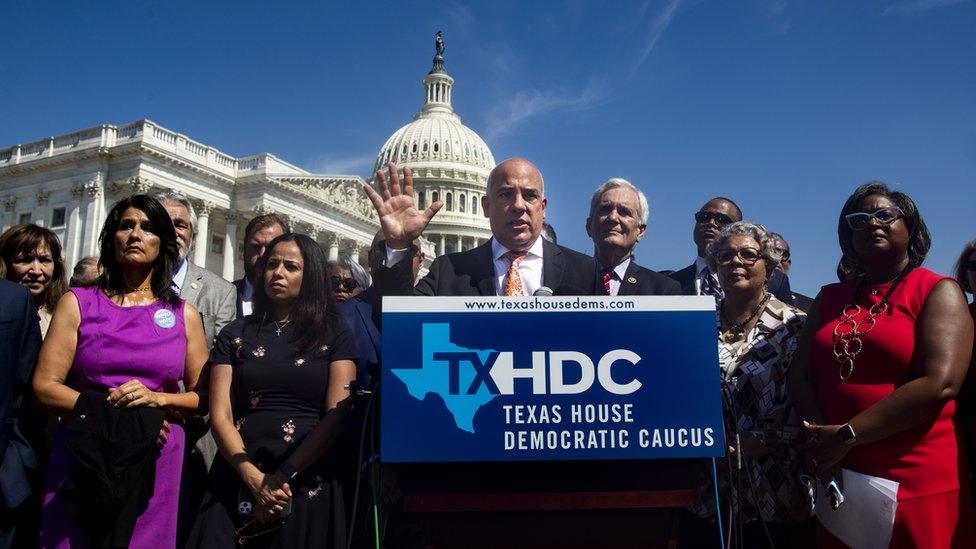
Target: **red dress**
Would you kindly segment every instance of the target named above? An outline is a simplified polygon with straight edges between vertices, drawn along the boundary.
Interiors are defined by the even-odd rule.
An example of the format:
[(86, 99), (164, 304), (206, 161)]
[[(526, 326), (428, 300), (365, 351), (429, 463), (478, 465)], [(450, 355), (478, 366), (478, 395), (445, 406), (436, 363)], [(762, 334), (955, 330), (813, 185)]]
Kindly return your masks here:
[[(849, 452), (841, 465), (858, 472), (900, 482), (895, 525), (890, 547), (976, 547), (976, 541), (969, 530), (974, 515), (970, 501), (962, 499), (960, 492), (960, 474), (966, 460), (960, 460), (956, 429), (953, 420), (956, 404), (953, 400), (945, 405), (936, 419), (923, 423), (880, 441), (856, 447)], [(821, 291), (820, 325), (811, 344), (810, 363), (815, 374), (818, 405), (829, 424), (844, 424), (894, 391), (897, 387), (918, 377), (920, 365), (916, 362), (916, 322), (930, 293), (937, 283), (947, 278), (923, 268), (916, 268), (903, 279), (889, 298), (889, 312), (880, 316), (874, 328), (863, 338), (863, 350), (856, 356), (853, 372), (845, 382), (840, 379), (838, 362), (833, 354), (832, 335), (845, 306), (851, 303), (860, 284), (859, 278), (826, 286)], [(870, 306), (880, 302), (890, 289), (890, 284), (864, 286), (857, 302), (863, 309), (857, 319), (864, 319)], [(826, 547), (837, 541), (827, 534)]]

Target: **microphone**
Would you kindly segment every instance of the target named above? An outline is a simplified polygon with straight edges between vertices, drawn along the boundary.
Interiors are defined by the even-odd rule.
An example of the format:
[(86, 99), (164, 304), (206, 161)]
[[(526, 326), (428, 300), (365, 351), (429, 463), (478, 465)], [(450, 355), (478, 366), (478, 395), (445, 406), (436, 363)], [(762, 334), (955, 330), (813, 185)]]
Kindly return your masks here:
[(533, 294), (533, 296), (541, 296), (546, 297), (553, 296), (554, 294), (553, 290), (546, 286), (542, 286), (536, 290)]

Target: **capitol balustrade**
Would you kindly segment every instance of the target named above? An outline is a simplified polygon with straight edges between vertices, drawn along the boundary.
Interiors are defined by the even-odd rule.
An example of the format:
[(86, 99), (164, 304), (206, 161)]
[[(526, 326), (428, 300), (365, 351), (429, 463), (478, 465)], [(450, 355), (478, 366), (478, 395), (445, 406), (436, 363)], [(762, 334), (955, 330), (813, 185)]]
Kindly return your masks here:
[(109, 148), (140, 142), (171, 154), (180, 159), (209, 169), (222, 175), (235, 178), (261, 170), (271, 173), (306, 174), (306, 171), (269, 154), (264, 153), (239, 159), (178, 133), (157, 125), (149, 120), (141, 120), (120, 126), (102, 125), (29, 143), (16, 145), (0, 150), (0, 168), (17, 165), (87, 150)]

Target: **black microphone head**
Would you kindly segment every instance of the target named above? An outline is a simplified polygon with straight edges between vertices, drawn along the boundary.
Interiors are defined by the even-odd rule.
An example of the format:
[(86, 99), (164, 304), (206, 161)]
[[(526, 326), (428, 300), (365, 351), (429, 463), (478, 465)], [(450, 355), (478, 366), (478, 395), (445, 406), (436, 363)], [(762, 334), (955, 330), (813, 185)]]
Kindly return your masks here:
[(553, 290), (546, 286), (542, 286), (536, 290), (533, 294), (533, 296), (553, 296), (554, 294)]
[(581, 288), (572, 286), (561, 286), (556, 288), (553, 295), (560, 296), (577, 296), (592, 295), (592, 291), (587, 292)]

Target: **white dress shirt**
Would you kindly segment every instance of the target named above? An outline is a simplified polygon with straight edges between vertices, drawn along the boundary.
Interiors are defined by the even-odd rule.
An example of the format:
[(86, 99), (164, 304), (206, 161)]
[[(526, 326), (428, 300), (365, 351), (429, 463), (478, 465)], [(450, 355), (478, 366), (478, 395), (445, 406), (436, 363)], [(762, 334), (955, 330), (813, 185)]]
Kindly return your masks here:
[[(613, 268), (611, 277), (609, 282), (610, 286), (610, 296), (617, 296), (621, 287), (621, 283), (632, 260), (632, 256), (629, 256), (619, 263)], [(598, 275), (601, 277), (600, 282), (602, 285), (602, 278), (605, 267), (601, 266)]]
[[(522, 279), (524, 295), (531, 295), (542, 286), (543, 262), (543, 242), (540, 236), (527, 251), (527, 255), (519, 264), (518, 269)], [(491, 238), (491, 246), (495, 279), (496, 295), (504, 295), (505, 278), (510, 267), (510, 260), (505, 256), (510, 250), (499, 243), (496, 239)], [(387, 246), (386, 255), (386, 265), (391, 266), (395, 265), (406, 257), (408, 248), (400, 249), (393, 249)]]
[(253, 312), (253, 303), (252, 301), (254, 289), (247, 277), (244, 277), (244, 284), (241, 307), (243, 316), (250, 316)]
[[(518, 264), (518, 270), (522, 280), (524, 295), (531, 295), (542, 286), (543, 262), (543, 242), (540, 236), (527, 251), (525, 258)], [(504, 295), (505, 278), (510, 266), (510, 259), (504, 255), (511, 251), (492, 237), (491, 244), (497, 295)]]
[(188, 269), (188, 259), (184, 258), (180, 263), (173, 275), (171, 282), (171, 285), (178, 295), (182, 293), (182, 288), (184, 284)]
[(694, 283), (695, 287), (695, 295), (703, 295), (701, 290), (702, 272), (704, 270), (707, 268), (707, 263), (704, 258), (698, 257), (695, 261), (696, 270)]

